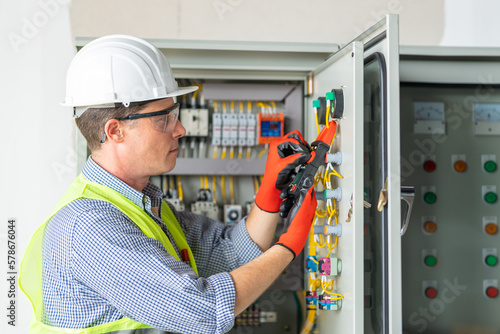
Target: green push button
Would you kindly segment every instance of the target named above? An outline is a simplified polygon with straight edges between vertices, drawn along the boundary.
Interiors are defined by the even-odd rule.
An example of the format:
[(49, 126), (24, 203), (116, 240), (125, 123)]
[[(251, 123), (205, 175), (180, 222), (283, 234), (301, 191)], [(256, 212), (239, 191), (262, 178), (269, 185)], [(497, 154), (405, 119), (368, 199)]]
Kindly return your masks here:
[(335, 93), (333, 92), (327, 92), (325, 96), (325, 99), (328, 100), (332, 101), (335, 100)]
[(437, 264), (437, 260), (435, 256), (430, 255), (425, 257), (424, 261), (427, 266), (432, 267), (436, 265)]
[(485, 260), (486, 264), (490, 266), (495, 266), (497, 264), (498, 260), (496, 256), (492, 255), (488, 255)]
[(497, 167), (497, 165), (495, 161), (490, 161), (492, 160), (485, 162), (484, 167), (485, 171), (490, 173), (496, 171)]
[(484, 198), (486, 202), (492, 204), (496, 202), (497, 200), (497, 194), (493, 192), (489, 192), (485, 194)]
[(321, 106), (321, 104), (320, 100), (313, 100), (313, 107), (318, 108), (322, 107)]
[(435, 203), (437, 199), (437, 195), (435, 193), (431, 192), (426, 192), (424, 196), (424, 200), (427, 204), (431, 204)]

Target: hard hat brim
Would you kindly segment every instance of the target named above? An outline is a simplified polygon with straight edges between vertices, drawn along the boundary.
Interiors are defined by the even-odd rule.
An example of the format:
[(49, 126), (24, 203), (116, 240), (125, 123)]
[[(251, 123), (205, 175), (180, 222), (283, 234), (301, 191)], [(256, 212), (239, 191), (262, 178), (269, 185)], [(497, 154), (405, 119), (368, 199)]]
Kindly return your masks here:
[(74, 107), (89, 107), (91, 106), (96, 108), (103, 107), (112, 107), (116, 104), (118, 104), (126, 102), (131, 103), (152, 101), (159, 100), (166, 98), (180, 96), (188, 94), (194, 92), (200, 88), (197, 86), (189, 86), (185, 87), (178, 87), (176, 91), (167, 94), (163, 94), (153, 99), (144, 100), (140, 101), (121, 101), (117, 100), (111, 101), (97, 101), (93, 103), (80, 104), (68, 103), (64, 101), (60, 103), (61, 106)]

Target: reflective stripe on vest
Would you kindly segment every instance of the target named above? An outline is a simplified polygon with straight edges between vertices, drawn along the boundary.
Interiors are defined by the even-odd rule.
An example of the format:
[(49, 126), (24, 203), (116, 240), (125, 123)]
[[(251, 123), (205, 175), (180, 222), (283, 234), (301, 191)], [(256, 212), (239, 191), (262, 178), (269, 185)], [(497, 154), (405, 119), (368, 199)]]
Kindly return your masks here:
[[(57, 204), (47, 220), (42, 224), (31, 238), (22, 261), (19, 279), (19, 286), (30, 300), (34, 310), (34, 314), (30, 326), (30, 334), (47, 333), (79, 333), (86, 334), (109, 333), (164, 333), (161, 331), (153, 329), (149, 326), (125, 317), (109, 323), (83, 329), (69, 329), (59, 328), (43, 324), (41, 318), (44, 312), (42, 289), (42, 248), (45, 229), (48, 223), (57, 212), (74, 200), (85, 198), (105, 201), (114, 205), (135, 223), (147, 237), (160, 241), (169, 254), (180, 260), (174, 248), (166, 235), (156, 222), (141, 208), (117, 192), (105, 186), (86, 180), (81, 173), (70, 186), (66, 193)], [(182, 250), (186, 249), (189, 255), (191, 268), (197, 273), (197, 269), (192, 252), (188, 245), (181, 227), (167, 203), (162, 202), (161, 216), (179, 249)]]

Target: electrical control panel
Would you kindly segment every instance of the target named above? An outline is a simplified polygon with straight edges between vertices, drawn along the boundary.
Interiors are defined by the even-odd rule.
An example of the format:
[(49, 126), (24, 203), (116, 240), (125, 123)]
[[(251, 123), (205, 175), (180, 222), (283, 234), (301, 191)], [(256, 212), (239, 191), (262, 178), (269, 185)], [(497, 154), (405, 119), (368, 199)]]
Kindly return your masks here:
[[(486, 59), (462, 52), (457, 54), (421, 59), (419, 65), (421, 69), (418, 74), (408, 75), (407, 80), (401, 84), (401, 174), (402, 185), (415, 185), (415, 198), (408, 230), (402, 238), (403, 276), (403, 328), (406, 333), (498, 333), (500, 329), (498, 287), (497, 281), (500, 276), (500, 268), (497, 263), (500, 241), (498, 232), (498, 220), (500, 213), (498, 194), (500, 179), (497, 168), (497, 159), (500, 155), (500, 135), (498, 131), (500, 94), (499, 88), (500, 74), (492, 68), (498, 67), (498, 60), (488, 62), (490, 69), (484, 67)], [(441, 63), (439, 79), (429, 69)], [(454, 77), (459, 68), (464, 70)], [(410, 62), (415, 65), (414, 56)]]

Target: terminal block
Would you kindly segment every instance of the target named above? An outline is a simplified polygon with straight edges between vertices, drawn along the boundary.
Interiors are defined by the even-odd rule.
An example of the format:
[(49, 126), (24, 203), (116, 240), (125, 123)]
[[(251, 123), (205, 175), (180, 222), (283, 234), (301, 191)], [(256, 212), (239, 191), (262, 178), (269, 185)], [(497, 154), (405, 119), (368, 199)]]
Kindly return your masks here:
[(318, 257), (316, 256), (307, 256), (306, 263), (306, 271), (309, 272), (317, 272), (319, 268), (318, 267)]
[(305, 301), (307, 305), (317, 305), (318, 301), (318, 296), (316, 291), (306, 291), (306, 294)]
[(176, 198), (175, 198), (166, 199), (166, 201), (170, 203), (175, 209), (177, 211), (185, 211), (185, 205), (180, 199)]
[(334, 257), (332, 258), (322, 257), (324, 258), (320, 258), (319, 263), (319, 273), (322, 275), (333, 275), (335, 276), (341, 273), (342, 269), (342, 261), (339, 259)]
[(191, 204), (191, 212), (196, 214), (203, 215), (215, 220), (219, 220), (219, 208), (216, 203), (207, 201), (197, 201)]
[(322, 310), (340, 310), (342, 306), (342, 299), (332, 299), (332, 296), (328, 294), (320, 294), (318, 297), (318, 301), (319, 309)]

